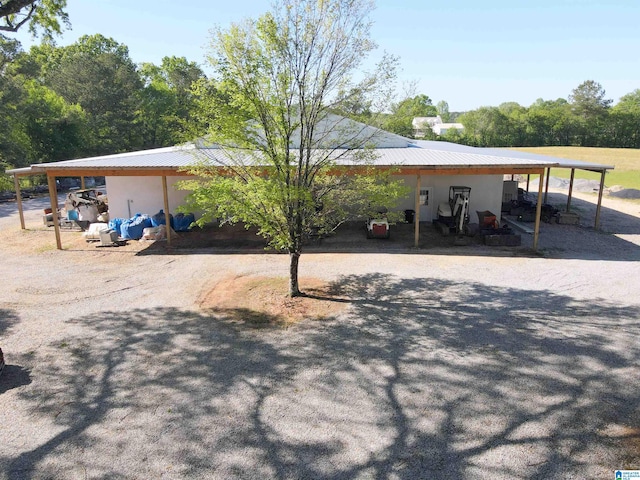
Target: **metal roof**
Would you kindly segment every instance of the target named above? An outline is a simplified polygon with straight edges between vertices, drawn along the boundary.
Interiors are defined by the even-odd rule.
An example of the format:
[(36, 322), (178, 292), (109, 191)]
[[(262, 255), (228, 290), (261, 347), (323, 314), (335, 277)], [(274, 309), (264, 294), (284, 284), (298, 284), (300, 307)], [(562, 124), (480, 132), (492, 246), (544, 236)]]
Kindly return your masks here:
[[(373, 162), (376, 166), (405, 166), (431, 168), (468, 168), (491, 167), (540, 168), (561, 167), (594, 170), (607, 170), (615, 167), (504, 149), (479, 148), (439, 141), (414, 141), (411, 145), (404, 147), (374, 149), (377, 156)], [(189, 143), (188, 145), (64, 161), (32, 165), (31, 169), (33, 173), (45, 172), (49, 169), (64, 170), (118, 169), (129, 170), (160, 169), (175, 170), (184, 169), (202, 160), (214, 164), (224, 164), (228, 159), (224, 150), (214, 146), (198, 146)], [(358, 164), (351, 157), (354, 151), (334, 150), (332, 154), (339, 165), (353, 165)], [(25, 174), (25, 168), (6, 171), (10, 174)], [(317, 151), (324, 154), (328, 151)]]
[(558, 163), (558, 167), (565, 168), (587, 169), (604, 170), (612, 170), (615, 166), (604, 164), (595, 164), (578, 160), (569, 159), (507, 149), (508, 148), (490, 148), (474, 147), (447, 142), (435, 141), (415, 140), (416, 146), (433, 150), (452, 152), (461, 152), (476, 153), (482, 155), (486, 155), (509, 158), (515, 160), (523, 160)]

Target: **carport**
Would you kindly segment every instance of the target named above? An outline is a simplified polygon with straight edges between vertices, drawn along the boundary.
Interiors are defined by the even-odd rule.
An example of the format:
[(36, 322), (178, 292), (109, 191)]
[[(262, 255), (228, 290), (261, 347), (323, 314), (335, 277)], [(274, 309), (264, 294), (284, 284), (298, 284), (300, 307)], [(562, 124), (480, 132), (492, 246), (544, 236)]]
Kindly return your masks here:
[[(539, 175), (538, 198), (534, 230), (533, 248), (537, 250), (545, 174), (547, 179), (545, 193), (547, 192), (550, 168), (571, 168), (571, 178), (566, 211), (570, 208), (575, 169), (579, 169), (600, 172), (601, 178), (594, 228), (599, 229), (600, 214), (605, 174), (612, 166), (591, 164), (584, 162), (500, 149), (487, 149), (434, 141), (412, 141), (403, 138), (406, 142), (404, 147), (377, 148), (374, 166), (378, 168), (393, 168), (401, 175), (415, 177), (415, 218), (414, 243), (417, 248), (420, 234), (420, 189), (428, 177), (468, 175), (476, 176), (505, 175)], [(215, 162), (222, 152), (220, 148), (188, 145), (59, 162), (33, 165), (28, 168), (16, 169), (6, 172), (14, 176), (22, 229), (25, 229), (19, 182), (19, 178), (27, 175), (46, 174), (48, 182), (51, 207), (55, 212), (58, 208), (56, 181), (57, 177), (88, 177), (93, 176), (118, 177), (160, 177), (164, 211), (170, 212), (170, 201), (166, 178), (189, 175), (187, 169), (199, 158), (209, 159)], [(56, 215), (53, 215), (57, 249), (62, 249), (59, 223)], [(346, 159), (337, 162), (346, 169), (353, 165)], [(170, 233), (167, 240), (171, 243)]]

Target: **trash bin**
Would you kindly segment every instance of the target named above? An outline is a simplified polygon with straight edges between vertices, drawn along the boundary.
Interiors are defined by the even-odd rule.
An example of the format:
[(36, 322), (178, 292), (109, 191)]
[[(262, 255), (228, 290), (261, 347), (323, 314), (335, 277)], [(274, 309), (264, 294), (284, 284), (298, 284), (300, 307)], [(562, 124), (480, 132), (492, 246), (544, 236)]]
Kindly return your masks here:
[(404, 213), (405, 213), (405, 221), (410, 224), (412, 224), (414, 223), (415, 211), (411, 209), (407, 209)]

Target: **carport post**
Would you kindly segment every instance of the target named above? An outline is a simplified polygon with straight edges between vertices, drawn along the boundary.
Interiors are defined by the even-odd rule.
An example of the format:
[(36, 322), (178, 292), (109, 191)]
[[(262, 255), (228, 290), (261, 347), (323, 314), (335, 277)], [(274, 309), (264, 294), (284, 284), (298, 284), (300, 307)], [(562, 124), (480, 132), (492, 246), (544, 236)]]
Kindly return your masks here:
[(526, 192), (529, 193), (530, 179), (530, 174), (527, 174), (527, 175)]
[(568, 193), (566, 211), (567, 213), (570, 212), (571, 201), (572, 197), (572, 192), (574, 180), (575, 170), (574, 168), (571, 169), (570, 180), (569, 189)]
[(545, 169), (543, 168), (540, 174), (539, 186), (538, 193), (536, 211), (535, 224), (534, 229), (533, 250), (537, 251), (541, 213), (542, 203), (541, 201), (542, 197), (543, 185), (544, 173)]
[(419, 229), (420, 217), (420, 200), (421, 178), (420, 173), (417, 174), (416, 185), (415, 201), (414, 228), (414, 247), (417, 248), (419, 247), (419, 237), (420, 233)]
[(82, 176), (80, 178), (81, 184), (81, 188), (82, 190), (86, 189), (85, 178), (86, 177)]
[(162, 176), (163, 195), (164, 201), (165, 222), (167, 239), (167, 245), (171, 245), (171, 234), (170, 217), (168, 196), (167, 181), (166, 176)]
[(60, 231), (60, 227), (58, 219), (58, 207), (57, 196), (56, 179), (55, 175), (47, 174), (48, 185), (49, 189), (50, 200), (56, 240), (57, 249), (62, 250), (61, 238)]
[(547, 175), (545, 184), (545, 188), (544, 203), (547, 203), (548, 193), (549, 186), (550, 170), (552, 169), (548, 168), (547, 171)]
[(604, 188), (605, 176), (606, 170), (603, 169), (601, 173), (601, 178), (599, 191), (598, 196), (598, 200), (595, 219), (594, 227), (597, 231), (600, 227), (600, 216), (602, 200), (603, 192)]
[(19, 179), (17, 174), (14, 174), (14, 182), (16, 195), (16, 199), (19, 213), (20, 221), (22, 230), (25, 230), (25, 223), (23, 209)]

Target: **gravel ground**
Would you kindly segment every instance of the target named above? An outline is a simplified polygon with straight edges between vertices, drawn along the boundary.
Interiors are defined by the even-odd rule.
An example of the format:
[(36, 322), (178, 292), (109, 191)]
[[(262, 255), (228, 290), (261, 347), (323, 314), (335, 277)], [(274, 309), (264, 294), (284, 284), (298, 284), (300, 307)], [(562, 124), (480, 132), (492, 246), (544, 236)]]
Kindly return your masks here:
[[(626, 202), (622, 213), (609, 204), (603, 215), (603, 233), (592, 230), (590, 196), (574, 204), (582, 211), (583, 227), (543, 224), (540, 255), (493, 254), (485, 249), (421, 250), (358, 253), (308, 253), (301, 258), (301, 276), (330, 280), (350, 301), (347, 310), (334, 319), (304, 322), (288, 329), (252, 327), (216, 317), (198, 308), (198, 299), (220, 279), (233, 275), (287, 275), (288, 258), (284, 255), (219, 253), (212, 251), (146, 254), (121, 249), (55, 250), (25, 246), (21, 251), (1, 243), (0, 340), (8, 364), (0, 378), (0, 479), (127, 479), (131, 478), (284, 479), (613, 479), (613, 469), (640, 467), (639, 315), (640, 205)], [(7, 222), (0, 222), (2, 234), (21, 238)]]

